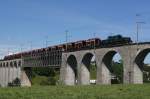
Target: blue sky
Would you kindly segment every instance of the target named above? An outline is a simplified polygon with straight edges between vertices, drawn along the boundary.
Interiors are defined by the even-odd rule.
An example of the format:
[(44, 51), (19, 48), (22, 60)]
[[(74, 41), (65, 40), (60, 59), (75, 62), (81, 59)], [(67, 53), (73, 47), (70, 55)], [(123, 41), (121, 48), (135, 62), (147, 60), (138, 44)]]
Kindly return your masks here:
[[(146, 24), (143, 24), (140, 30), (139, 39), (141, 41), (150, 41), (149, 31), (150, 31), (150, 5), (149, 7), (150, 1), (148, 0), (0, 0), (0, 44), (1, 48), (0, 51), (0, 56), (6, 55), (10, 52), (14, 53), (20, 51), (20, 46), (22, 46), (23, 50), (29, 50), (32, 41), (32, 47), (35, 48), (45, 47), (46, 38), (49, 40), (48, 45), (52, 45), (57, 44), (61, 42), (62, 44), (65, 40), (65, 31), (68, 30), (69, 32), (69, 41), (72, 41), (94, 37), (93, 33), (96, 33), (96, 36), (102, 38), (100, 39), (105, 39), (107, 36), (115, 34), (121, 34), (125, 36), (130, 36), (134, 42), (136, 38), (136, 20), (146, 22)], [(137, 13), (142, 15), (137, 19), (135, 18)]]

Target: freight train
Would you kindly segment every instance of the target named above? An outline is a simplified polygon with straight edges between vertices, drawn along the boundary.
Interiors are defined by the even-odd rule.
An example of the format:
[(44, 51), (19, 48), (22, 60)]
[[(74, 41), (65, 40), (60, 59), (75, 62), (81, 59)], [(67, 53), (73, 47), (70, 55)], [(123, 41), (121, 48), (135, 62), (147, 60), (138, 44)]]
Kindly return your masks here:
[(48, 51), (58, 51), (58, 50), (62, 52), (68, 52), (81, 50), (92, 49), (97, 48), (110, 47), (123, 45), (127, 44), (131, 44), (132, 42), (131, 38), (129, 37), (124, 37), (121, 35), (116, 35), (114, 36), (108, 36), (108, 38), (104, 40), (102, 40), (99, 38), (94, 38), (86, 40), (82, 40), (74, 42), (71, 42), (67, 43), (54, 46), (52, 46), (45, 48), (38, 49), (25, 52), (17, 53), (18, 54), (9, 55), (4, 57), (4, 60), (9, 60), (16, 59), (27, 56), (32, 55), (34, 55), (42, 53)]

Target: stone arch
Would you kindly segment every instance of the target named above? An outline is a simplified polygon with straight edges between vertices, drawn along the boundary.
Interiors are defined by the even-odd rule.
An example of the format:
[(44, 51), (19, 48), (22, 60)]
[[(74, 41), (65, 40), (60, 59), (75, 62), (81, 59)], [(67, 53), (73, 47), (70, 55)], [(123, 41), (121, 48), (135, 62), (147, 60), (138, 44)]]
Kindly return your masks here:
[(9, 67), (9, 63), (7, 61), (6, 63), (6, 67)]
[(141, 83), (142, 85), (143, 81), (143, 76), (144, 64), (144, 60), (146, 56), (147, 56), (150, 51), (150, 48), (145, 48), (147, 49), (144, 49), (138, 52), (138, 53), (135, 58), (134, 63), (135, 63), (134, 66), (134, 82), (137, 83)]
[(77, 84), (77, 71), (78, 73), (77, 68), (77, 61), (75, 56), (73, 55), (69, 55), (67, 59), (67, 63), (66, 72), (66, 79), (65, 80), (67, 85), (73, 85)]
[(115, 51), (111, 51), (107, 52), (104, 56), (102, 60), (105, 65), (109, 70), (110, 71), (112, 71), (110, 65), (114, 55), (118, 52)]
[(136, 57), (134, 62), (138, 65), (141, 70), (143, 70), (143, 67), (144, 63), (143, 63), (145, 58), (150, 51), (150, 48), (146, 48), (148, 49), (144, 49), (138, 53)]
[(10, 65), (9, 70), (10, 74), (9, 72), (9, 82), (11, 82), (15, 79), (13, 78), (14, 76), (14, 66), (13, 61), (10, 61)]
[(20, 68), (22, 64), (21, 61), (22, 60), (18, 61), (18, 65)]
[(18, 70), (17, 61), (15, 59), (13, 62), (13, 69), (12, 67), (13, 71), (12, 76), (13, 74), (12, 78), (13, 76), (13, 80), (14, 82), (17, 78), (18, 80)]
[(80, 70), (80, 83), (83, 85), (89, 85), (90, 83), (90, 67), (91, 63), (90, 65), (93, 55), (94, 57), (94, 54), (89, 52), (87, 53), (85, 53), (82, 58)]
[(5, 62), (3, 62), (3, 67), (5, 67)]
[(20, 79), (21, 69), (21, 61), (19, 59), (17, 62), (16, 60), (17, 66), (17, 78)]
[(10, 67), (13, 67), (13, 62), (10, 62)]
[(8, 84), (9, 71), (9, 62), (7, 60), (5, 63), (6, 67), (5, 68), (5, 86), (9, 85)]
[(102, 58), (102, 83), (105, 84), (111, 84), (112, 82), (111, 83), (112, 79), (112, 75), (113, 77), (112, 72), (113, 72), (112, 65), (112, 61), (114, 56), (118, 53), (121, 57), (123, 60), (121, 53), (120, 52), (113, 49), (114, 50), (110, 50), (106, 52)]
[(17, 62), (15, 61), (13, 63), (15, 68), (16, 67), (17, 69)]

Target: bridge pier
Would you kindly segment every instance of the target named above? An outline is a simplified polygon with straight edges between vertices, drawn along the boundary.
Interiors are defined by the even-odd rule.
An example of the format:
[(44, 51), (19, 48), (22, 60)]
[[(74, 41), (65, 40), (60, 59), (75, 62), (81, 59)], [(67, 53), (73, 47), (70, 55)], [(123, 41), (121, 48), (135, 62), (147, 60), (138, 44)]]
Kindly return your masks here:
[(81, 62), (79, 73), (80, 71), (80, 76), (79, 74), (80, 78), (79, 81), (80, 83), (78, 84), (83, 85), (90, 85), (90, 73), (87, 67), (82, 63)]
[(5, 85), (5, 68), (6, 67), (2, 66), (2, 82), (1, 86), (4, 87)]
[(8, 69), (8, 64), (6, 64), (5, 69), (5, 86), (9, 85), (8, 84), (8, 75), (9, 69), (8, 71), (9, 67)]
[(9, 70), (10, 69), (9, 79), (9, 83), (11, 83), (13, 80), (13, 66), (10, 66)]
[(131, 83), (136, 84), (143, 84), (143, 73), (139, 67), (135, 64), (134, 64), (133, 77), (133, 82)]
[(103, 61), (103, 58), (106, 52), (105, 53), (106, 50), (102, 51), (96, 51), (96, 56), (97, 56), (96, 60), (97, 64), (97, 79), (96, 84), (99, 84), (97, 85), (102, 84), (111, 84), (111, 74), (108, 68)]
[(20, 74), (21, 86), (24, 87), (31, 87), (31, 82), (29, 77), (28, 74), (30, 71), (30, 70), (21, 69), (21, 76)]
[(66, 85), (73, 85), (77, 84), (77, 78), (76, 80), (77, 76), (76, 70), (77, 68), (77, 64), (75, 59), (74, 61), (74, 56), (70, 56), (70, 58), (71, 59), (67, 60), (68, 57), (65, 53), (62, 57), (62, 65), (60, 69), (60, 82)]

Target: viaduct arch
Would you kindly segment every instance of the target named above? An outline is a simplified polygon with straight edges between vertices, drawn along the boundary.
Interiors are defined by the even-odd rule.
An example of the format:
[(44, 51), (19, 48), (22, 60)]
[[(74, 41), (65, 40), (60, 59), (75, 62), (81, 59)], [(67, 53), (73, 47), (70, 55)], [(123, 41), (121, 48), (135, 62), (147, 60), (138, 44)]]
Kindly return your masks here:
[[(121, 57), (122, 58), (123, 57), (120, 53), (122, 52), (118, 52), (114, 49), (111, 50), (105, 53), (103, 57), (102, 58), (102, 65), (101, 63), (102, 69), (102, 78), (103, 76), (105, 80), (106, 79), (104, 82), (110, 84), (111, 84), (111, 80), (113, 71), (112, 64), (113, 57), (118, 53)], [(124, 61), (123, 58), (122, 61)]]
[[(146, 56), (147, 56), (150, 51), (150, 48), (147, 48), (139, 50), (135, 58), (134, 63), (134, 73), (135, 71), (134, 76), (136, 78), (140, 78), (138, 81), (138, 83), (143, 83), (143, 78), (144, 64), (144, 60)], [(135, 80), (136, 80), (136, 79), (135, 78)]]

